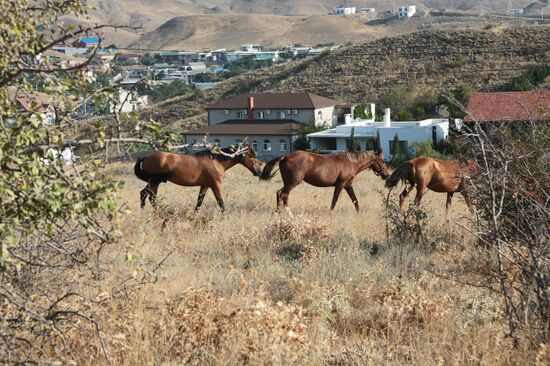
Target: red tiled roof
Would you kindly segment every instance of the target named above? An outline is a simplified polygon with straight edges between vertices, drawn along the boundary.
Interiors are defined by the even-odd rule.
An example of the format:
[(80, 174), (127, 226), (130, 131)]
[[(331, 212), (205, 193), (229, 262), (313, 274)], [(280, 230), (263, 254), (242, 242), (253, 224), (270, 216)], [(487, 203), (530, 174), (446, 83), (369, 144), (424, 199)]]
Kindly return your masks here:
[(254, 108), (277, 109), (312, 109), (329, 107), (334, 106), (350, 106), (352, 104), (327, 98), (313, 94), (305, 93), (249, 93), (241, 94), (217, 103), (207, 106), (206, 109), (246, 109), (248, 106), (248, 97), (254, 97)]
[(41, 110), (45, 109), (50, 105), (46, 102), (42, 101), (39, 97), (33, 96), (21, 96), (16, 98), (17, 101), (25, 111), (29, 112), (33, 110)]
[(183, 135), (233, 135), (245, 137), (245, 136), (260, 135), (281, 135), (288, 136), (297, 134), (301, 125), (295, 121), (287, 120), (263, 120), (261, 121), (255, 120), (251, 122), (240, 120), (233, 120), (218, 124), (202, 127), (197, 129), (184, 132)]
[(550, 91), (529, 91), (527, 92), (508, 92), (486, 93), (473, 93), (470, 98), (467, 109), (467, 114), (463, 121), (491, 122), (502, 121), (535, 121), (550, 120)]

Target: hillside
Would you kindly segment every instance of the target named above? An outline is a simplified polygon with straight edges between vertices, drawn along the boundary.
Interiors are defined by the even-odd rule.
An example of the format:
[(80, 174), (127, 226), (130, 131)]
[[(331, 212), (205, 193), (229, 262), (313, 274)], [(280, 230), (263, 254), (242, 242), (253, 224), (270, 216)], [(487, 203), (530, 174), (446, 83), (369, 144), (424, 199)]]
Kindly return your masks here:
[(134, 42), (131, 46), (155, 49), (198, 49), (207, 48), (214, 49), (221, 48), (234, 49), (245, 43), (257, 43), (274, 47), (297, 43), (312, 45), (328, 42), (345, 43), (350, 41), (357, 42), (368, 40), (375, 37), (375, 30), (364, 25), (365, 19), (359, 16), (341, 17), (326, 15), (316, 15), (304, 17), (259, 14), (251, 15), (239, 14), (241, 15), (201, 15), (177, 17), (170, 20), (155, 30), (146, 34)]
[(143, 117), (157, 120), (181, 128), (187, 128), (205, 122), (204, 105), (241, 93), (251, 91), (308, 91), (328, 97), (355, 102), (379, 102), (389, 89), (402, 85), (414, 85), (420, 89), (432, 89), (436, 92), (454, 88), (462, 84), (481, 91), (496, 90), (507, 84), (530, 66), (550, 61), (550, 26), (537, 26), (506, 29), (495, 28), (481, 31), (472, 30), (436, 32), (418, 32), (401, 36), (384, 38), (354, 46), (326, 56), (256, 71), (230, 79), (220, 84), (216, 89), (174, 99), (153, 107), (143, 112)]
[[(186, 30), (203, 36), (202, 40), (207, 42), (201, 44), (199, 39), (192, 45), (199, 48), (210, 47), (210, 42), (215, 41), (226, 32), (231, 32), (235, 35), (243, 29), (228, 27), (227, 22), (221, 22), (218, 30), (217, 23), (221, 19), (209, 15), (252, 15), (256, 14), (306, 17), (326, 15), (332, 13), (334, 8), (341, 5), (354, 6), (358, 8), (373, 7), (380, 11), (391, 10), (400, 3), (384, 0), (356, 0), (352, 1), (330, 0), (178, 0), (89, 0), (88, 3), (92, 8), (89, 13), (91, 23), (126, 25), (141, 28), (137, 32), (111, 31), (104, 33), (108, 42), (116, 42), (120, 45), (128, 45), (140, 35), (153, 31), (173, 18), (180, 19), (173, 22), (182, 23), (181, 17), (204, 16), (196, 18), (189, 18), (189, 25)], [(374, 29), (364, 29), (360, 21), (347, 18), (332, 19), (314, 17), (308, 18), (308, 22), (321, 23), (327, 28), (334, 28), (335, 40), (342, 39), (353, 42), (357, 40), (357, 33), (367, 34)], [(464, 11), (477, 16), (480, 12), (480, 2), (476, 0), (424, 0), (415, 2), (420, 12), (443, 9)], [(273, 24), (269, 23), (269, 29), (277, 28), (275, 34), (285, 34), (289, 22), (293, 24), (291, 28), (304, 32), (305, 38), (315, 38), (315, 26), (303, 28), (295, 23), (305, 20), (277, 18)], [(492, 0), (483, 3), (483, 12), (504, 14), (508, 6), (508, 0)], [(261, 20), (273, 21), (272, 18), (238, 18), (255, 26), (246, 30), (250, 35), (252, 31), (267, 34), (258, 24)], [(511, 2), (514, 8), (525, 7), (534, 1), (531, 0), (516, 0)], [(397, 24), (395, 29), (384, 35), (404, 33)], [(289, 33), (296, 40), (301, 33)], [(345, 37), (348, 31), (352, 33), (349, 38)], [(167, 34), (172, 39), (177, 35)], [(452, 16), (461, 18), (460, 13)], [(192, 23), (197, 24), (194, 30)], [(470, 23), (476, 19), (468, 19)], [(189, 43), (182, 42), (186, 47)], [(326, 33), (327, 29), (320, 31)], [(234, 23), (239, 21), (233, 19)]]

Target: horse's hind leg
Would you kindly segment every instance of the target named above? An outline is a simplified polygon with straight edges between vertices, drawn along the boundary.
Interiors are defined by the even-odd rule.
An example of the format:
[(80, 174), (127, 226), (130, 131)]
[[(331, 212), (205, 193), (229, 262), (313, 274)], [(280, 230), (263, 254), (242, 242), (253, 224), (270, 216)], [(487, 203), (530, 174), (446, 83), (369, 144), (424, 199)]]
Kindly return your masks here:
[(279, 212), (280, 212), (281, 200), (282, 202), (281, 194), (283, 190), (283, 188), (282, 188), (278, 190), (277, 189), (276, 196), (276, 211)]
[(405, 186), (404, 190), (399, 196), (399, 204), (400, 208), (401, 208), (405, 200), (408, 195), (412, 190), (414, 188), (414, 184), (409, 187)]
[(293, 215), (289, 207), (288, 206), (288, 199), (290, 191), (293, 187), (287, 187), (286, 185), (279, 191), (278, 192), (278, 199), (279, 197), (281, 201), (282, 200), (284, 207), (286, 211), (290, 217), (293, 217)]
[(359, 208), (358, 201), (353, 189), (352, 185), (348, 185), (350, 186), (346, 186), (345, 189), (353, 203), (354, 203), (356, 211), (359, 212)]
[(337, 184), (335, 187), (332, 200), (331, 206), (331, 210), (333, 210), (338, 200), (340, 194), (343, 188), (343, 186), (342, 185), (337, 183)]
[(150, 193), (149, 185), (148, 183), (144, 189), (140, 191), (140, 206), (142, 210), (145, 206), (147, 197)]
[(208, 186), (201, 186), (197, 201), (197, 203), (195, 208), (195, 212), (197, 212), (201, 206), (208, 189)]
[(157, 207), (157, 194), (160, 183), (149, 183), (149, 200), (151, 204), (153, 207)]
[(454, 192), (448, 192), (447, 195), (446, 205), (445, 216), (447, 217), (449, 210), (451, 205), (452, 199)]

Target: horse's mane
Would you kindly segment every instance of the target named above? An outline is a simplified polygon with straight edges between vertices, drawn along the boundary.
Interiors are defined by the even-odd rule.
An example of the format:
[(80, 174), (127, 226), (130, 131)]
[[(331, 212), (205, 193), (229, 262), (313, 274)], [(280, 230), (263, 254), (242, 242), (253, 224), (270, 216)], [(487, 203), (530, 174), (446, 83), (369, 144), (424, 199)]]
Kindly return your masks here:
[(363, 151), (359, 152), (346, 152), (344, 153), (350, 161), (354, 162), (358, 162), (363, 161), (367, 159), (371, 159), (375, 157), (375, 153), (367, 151)]
[[(202, 158), (213, 159), (221, 162), (233, 159), (232, 157), (221, 154), (214, 153), (210, 150), (204, 150), (191, 154), (199, 158)], [(234, 152), (234, 149), (230, 147), (226, 147), (226, 148), (219, 149), (226, 153), (230, 154)]]

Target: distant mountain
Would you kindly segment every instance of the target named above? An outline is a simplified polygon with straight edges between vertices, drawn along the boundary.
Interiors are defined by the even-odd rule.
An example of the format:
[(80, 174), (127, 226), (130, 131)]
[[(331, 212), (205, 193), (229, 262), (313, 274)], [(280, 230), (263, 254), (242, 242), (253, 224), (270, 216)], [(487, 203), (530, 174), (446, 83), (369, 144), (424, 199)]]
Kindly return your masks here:
[[(289, 35), (292, 29), (301, 32), (305, 30), (305, 37), (313, 41), (326, 39), (323, 35), (329, 27), (336, 27), (334, 40), (357, 41), (357, 39), (364, 36), (366, 40), (373, 38), (367, 33), (375, 31), (373, 28), (369, 30), (361, 29), (364, 21), (341, 19), (340, 21), (312, 16), (323, 16), (333, 12), (335, 6), (353, 6), (359, 9), (363, 7), (373, 7), (380, 11), (395, 9), (396, 6), (403, 5), (403, 2), (398, 0), (88, 0), (88, 4), (94, 8), (89, 11), (90, 22), (141, 27), (136, 31), (118, 30), (117, 32), (106, 32), (107, 41), (127, 45), (139, 37), (162, 26), (165, 31), (169, 26), (187, 24), (183, 31), (183, 35), (196, 31), (199, 33), (196, 42), (180, 42), (180, 44), (199, 46), (199, 48), (209, 47), (211, 42), (216, 42), (213, 37), (221, 38), (228, 30), (258, 34), (258, 38), (266, 38), (261, 35), (267, 33), (266, 29), (273, 29), (272, 25), (267, 23), (260, 24), (261, 21), (269, 21), (269, 18), (258, 18), (263, 20), (252, 20), (252, 14), (290, 16), (291, 17), (299, 16), (301, 20), (283, 20), (283, 18), (271, 19), (282, 26), (290, 26), (283, 35)], [(408, 3), (417, 5), (420, 14), (427, 10), (449, 9), (479, 13), (481, 4), (483, 4), (483, 12), (506, 13), (509, 4), (508, 0), (410, 0)], [(233, 22), (245, 21), (250, 22), (252, 28), (249, 30), (235, 24), (235, 27), (229, 27), (226, 21)], [(514, 0), (511, 3), (514, 8), (521, 8), (532, 3), (533, 0)], [(212, 16), (212, 15), (250, 15), (249, 18), (209, 18), (204, 16)], [(207, 44), (200, 47), (200, 41), (208, 36), (203, 30), (211, 32), (212, 37), (207, 39)], [(410, 31), (408, 29), (384, 32), (386, 34)], [(313, 22), (303, 27), (297, 25), (301, 21)], [(319, 28), (319, 21), (327, 21), (324, 29)], [(154, 38), (159, 30), (140, 41)], [(310, 34), (308, 28), (321, 33), (318, 34)], [(293, 40), (295, 37), (286, 37), (280, 41)], [(243, 36), (242, 39), (255, 37)], [(276, 31), (275, 34), (280, 35), (281, 31)], [(216, 22), (221, 21), (218, 28)], [(298, 40), (298, 44), (306, 42)], [(173, 29), (181, 30), (179, 26)], [(168, 34), (172, 38), (176, 35)], [(268, 39), (267, 43), (274, 43)], [(193, 38), (192, 35), (185, 38)], [(160, 32), (164, 36), (166, 33)]]

